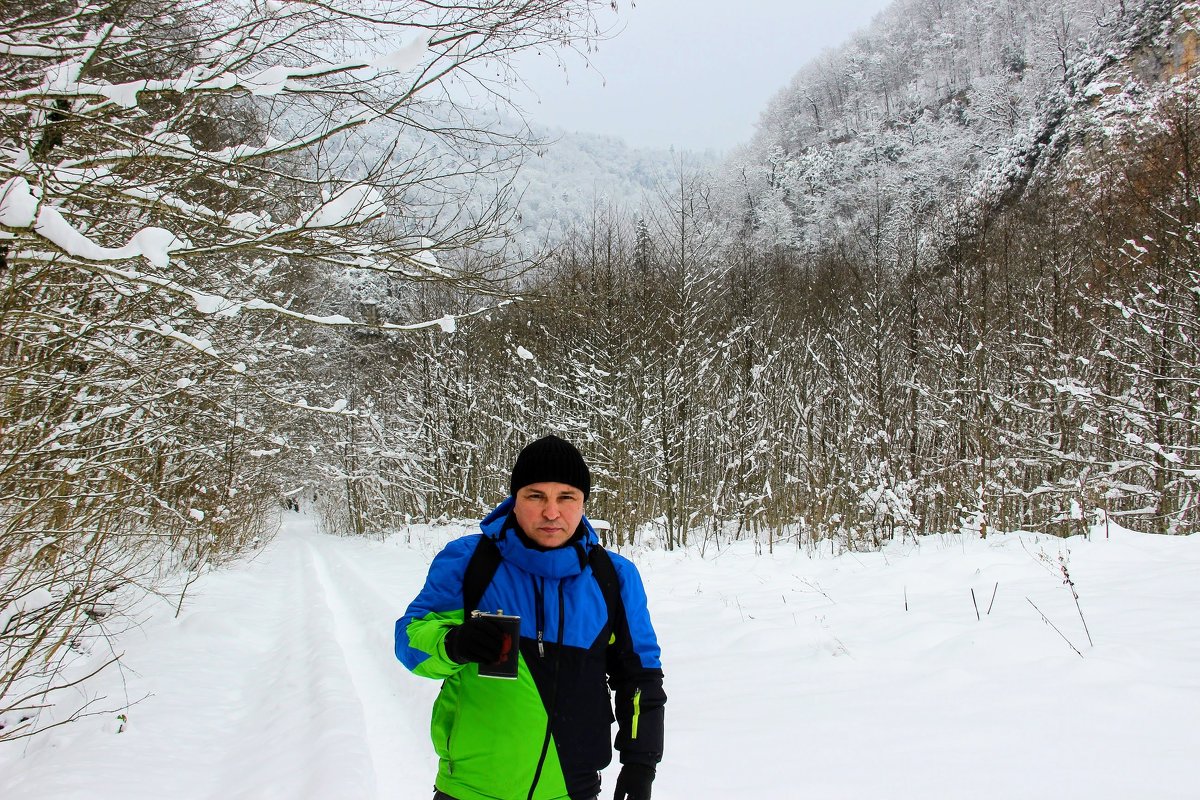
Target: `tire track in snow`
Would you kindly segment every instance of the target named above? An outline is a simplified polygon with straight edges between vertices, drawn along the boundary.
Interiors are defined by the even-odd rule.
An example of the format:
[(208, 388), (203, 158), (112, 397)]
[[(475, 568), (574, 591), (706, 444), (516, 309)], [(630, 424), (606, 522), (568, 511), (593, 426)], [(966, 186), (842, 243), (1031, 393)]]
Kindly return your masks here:
[(334, 623), (334, 634), (345, 657), (353, 687), (364, 713), (366, 740), (374, 767), (378, 798), (419, 798), (431, 793), (436, 763), (428, 742), (429, 709), (437, 690), (436, 682), (413, 679), (393, 656), (393, 623), (404, 609), (396, 604), (401, 591), (385, 592), (379, 587), (396, 585), (397, 573), (423, 574), (425, 566), (405, 563), (408, 553), (383, 547), (368, 541), (355, 542), (362, 549), (373, 548), (368, 563), (385, 568), (383, 576), (369, 576), (355, 560), (346, 556), (347, 540), (334, 540), (336, 547), (329, 546), (325, 537), (314, 535), (305, 537), (305, 547)]
[(272, 568), (279, 585), (270, 595), (274, 601), (268, 614), (257, 615), (268, 628), (269, 647), (262, 648), (257, 674), (246, 677), (245, 703), (233, 723), (238, 729), (233, 742), (258, 741), (264, 745), (250, 753), (241, 748), (230, 750), (213, 800), (315, 800), (336, 797), (372, 798), (376, 796), (370, 758), (363, 742), (363, 714), (336, 636), (336, 626), (315, 568), (300, 537), (284, 534), (277, 539)]

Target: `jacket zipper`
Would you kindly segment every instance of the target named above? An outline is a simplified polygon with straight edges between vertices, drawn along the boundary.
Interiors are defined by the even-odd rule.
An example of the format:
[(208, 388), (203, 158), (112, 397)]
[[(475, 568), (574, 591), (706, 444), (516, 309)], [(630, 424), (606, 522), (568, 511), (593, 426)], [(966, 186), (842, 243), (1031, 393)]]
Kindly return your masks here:
[[(532, 800), (544, 766), (552, 736), (552, 727), (557, 705), (558, 673), (561, 659), (562, 647), (556, 651), (554, 662), (550, 705), (547, 711), (547, 725), (540, 756), (526, 800)], [(558, 582), (558, 644), (562, 644), (564, 638), (565, 622), (565, 611), (563, 582), (560, 578)], [(534, 584), (538, 599), (537, 612), (539, 621), (538, 626), (539, 655), (544, 657), (541, 647), (544, 619), (543, 596)]]

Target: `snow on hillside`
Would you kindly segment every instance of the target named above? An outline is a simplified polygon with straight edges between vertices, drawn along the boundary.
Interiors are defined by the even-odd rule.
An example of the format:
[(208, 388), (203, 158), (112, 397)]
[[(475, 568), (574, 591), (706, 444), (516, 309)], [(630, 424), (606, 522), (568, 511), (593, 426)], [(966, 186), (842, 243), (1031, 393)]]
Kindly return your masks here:
[(643, 215), (657, 203), (659, 195), (678, 183), (680, 173), (715, 168), (720, 160), (714, 152), (675, 151), (671, 149), (635, 147), (616, 137), (550, 129), (536, 131), (536, 135), (547, 143), (525, 161), (516, 179), (520, 192), (519, 212), (526, 245), (559, 242), (573, 228), (587, 229), (597, 212), (610, 206), (635, 216)]
[[(1200, 796), (1195, 760), (1200, 742), (1200, 644), (1194, 615), (1200, 601), (1200, 537), (1165, 538), (1100, 528), (1087, 540), (1012, 534), (979, 539), (947, 535), (894, 543), (877, 553), (804, 552), (781, 543), (773, 554), (755, 555), (751, 541), (717, 552), (635, 550), (631, 555), (643, 570), (662, 644), (669, 693), (667, 750), (654, 799), (737, 798), (1193, 798)], [(0, 748), (0, 796), (10, 800), (97, 798), (425, 800), (431, 793), (434, 759), (427, 737), (428, 713), (438, 684), (409, 675), (392, 655), (392, 624), (420, 585), (432, 554), (463, 527), (414, 528), (382, 542), (325, 537), (307, 519), (293, 516), (273, 543), (255, 559), (202, 577), (176, 620), (172, 601), (151, 602), (146, 621), (114, 642), (125, 663), (87, 684), (97, 710), (136, 700), (120, 719), (115, 710)], [(1064, 563), (1074, 583), (1093, 647), (1061, 570)], [(611, 797), (611, 771), (602, 797)]]

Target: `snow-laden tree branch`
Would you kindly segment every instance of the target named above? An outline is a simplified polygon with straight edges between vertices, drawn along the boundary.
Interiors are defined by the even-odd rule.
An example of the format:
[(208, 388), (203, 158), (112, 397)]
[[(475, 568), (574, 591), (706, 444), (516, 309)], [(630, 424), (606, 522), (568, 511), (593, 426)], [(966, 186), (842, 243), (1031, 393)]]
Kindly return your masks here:
[(428, 328), (445, 337), (462, 319), (496, 303), (419, 308), (408, 300), (419, 284), (498, 295), (494, 279), (524, 267), (506, 246), (513, 213), (511, 174), (525, 144), (519, 125), (499, 125), (483, 107), (503, 102), (510, 55), (526, 48), (582, 47), (596, 34), (600, 0), (326, 0), (291, 2), (272, 0), (52, 0), (4, 6), (0, 37), (0, 397), (0, 709), (0, 739), (34, 730), (48, 693), (71, 682), (70, 657), (84, 657), (101, 615), (128, 582), (156, 584), (260, 544), (301, 453), (362, 414), (341, 373), (329, 371), (334, 342), (356, 336), (394, 343)]

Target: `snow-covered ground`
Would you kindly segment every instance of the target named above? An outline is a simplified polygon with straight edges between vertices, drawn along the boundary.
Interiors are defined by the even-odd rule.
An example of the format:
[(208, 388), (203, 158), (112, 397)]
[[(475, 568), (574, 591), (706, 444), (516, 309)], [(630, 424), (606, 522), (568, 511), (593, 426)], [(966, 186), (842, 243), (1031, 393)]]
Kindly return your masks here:
[[(668, 695), (667, 753), (655, 786), (655, 800), (754, 798), (997, 798), (1200, 798), (1200, 635), (1200, 537), (1167, 538), (1101, 530), (1089, 540), (1010, 534), (980, 540), (949, 536), (892, 544), (880, 553), (805, 553), (784, 545), (772, 555), (755, 555), (752, 542), (723, 551), (632, 552), (645, 577), (663, 649)], [(125, 667), (100, 674), (86, 689), (98, 709), (136, 701), (120, 720), (116, 712), (94, 716), (26, 741), (0, 746), (0, 796), (6, 800), (149, 799), (428, 800), (435, 766), (426, 726), (437, 683), (409, 675), (392, 655), (392, 624), (421, 584), (427, 564), (442, 542), (463, 528), (417, 528), (383, 542), (324, 537), (304, 518), (292, 517), (273, 543), (253, 560), (205, 576), (192, 587), (180, 618), (166, 600), (117, 642)], [(1075, 583), (1093, 647), (1059, 567), (1064, 561)], [(602, 797), (609, 797), (615, 774), (609, 772)]]

